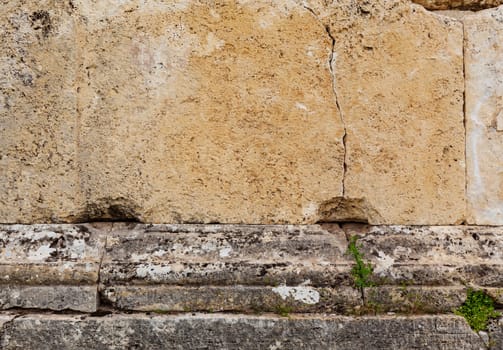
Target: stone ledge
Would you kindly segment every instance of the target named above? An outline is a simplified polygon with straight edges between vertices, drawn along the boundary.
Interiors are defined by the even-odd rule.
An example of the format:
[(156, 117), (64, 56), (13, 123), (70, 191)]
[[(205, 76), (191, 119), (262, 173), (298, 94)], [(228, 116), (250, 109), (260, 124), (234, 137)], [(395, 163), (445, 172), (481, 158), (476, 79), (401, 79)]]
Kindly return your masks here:
[[(283, 318), (272, 315), (257, 316), (217, 314), (152, 315), (146, 314), (117, 314), (101, 317), (88, 317), (80, 315), (27, 314), (22, 316), (14, 315), (4, 317), (0, 345), (3, 350), (16, 349), (197, 349), (203, 348), (220, 349), (359, 349), (445, 349), (468, 350), (488, 348), (481, 338), (471, 330), (462, 318), (455, 316), (419, 316), (405, 317), (391, 316), (369, 317), (350, 317), (319, 315), (299, 315)], [(501, 339), (491, 337), (492, 344), (501, 344)], [(501, 336), (497, 332), (496, 328), (493, 336)]]
[[(98, 306), (127, 311), (148, 311), (157, 310), (171, 312), (194, 311), (275, 312), (279, 309), (303, 313), (329, 312), (343, 314), (356, 314), (368, 312), (433, 313), (450, 312), (464, 301), (467, 287), (483, 288), (503, 305), (503, 227), (445, 226), (371, 226), (356, 224), (290, 225), (259, 226), (255, 225), (153, 225), (130, 223), (94, 223), (77, 225), (0, 225), (0, 305), (0, 309), (21, 308), (95, 312)], [(374, 266), (373, 278), (376, 286), (365, 290), (367, 305), (362, 307), (362, 294), (354, 288), (351, 270), (354, 262), (346, 252), (349, 236), (359, 236), (358, 245), (366, 260)]]

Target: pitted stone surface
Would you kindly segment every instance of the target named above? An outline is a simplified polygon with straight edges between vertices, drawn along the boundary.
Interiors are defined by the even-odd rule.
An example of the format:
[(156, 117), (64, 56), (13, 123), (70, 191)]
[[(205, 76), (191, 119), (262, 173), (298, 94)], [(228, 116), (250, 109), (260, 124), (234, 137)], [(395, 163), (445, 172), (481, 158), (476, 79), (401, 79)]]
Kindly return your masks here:
[(129, 1), (123, 2), (84, 0), (67, 2), (15, 0), (6, 5), (0, 21), (3, 30), (0, 70), (7, 79), (1, 80), (0, 189), (5, 195), (0, 200), (0, 223), (75, 222), (102, 220), (136, 220), (152, 223), (244, 223), (249, 224), (308, 223), (337, 220), (365, 220), (375, 224), (456, 224), (464, 220), (464, 166), (462, 30), (459, 22), (429, 12), (405, 0), (358, 2), (347, 0), (326, 4), (319, 1), (231, 1), (217, 6), (198, 1)]
[(89, 225), (41, 225), (0, 225), (0, 284), (32, 285), (67, 284), (96, 284), (98, 280), (99, 263), (104, 250), (105, 240), (104, 232)]
[(493, 7), (496, 7), (503, 4), (503, 0), (411, 0), (414, 2), (421, 5), (430, 10), (451, 10), (455, 9), (462, 10), (480, 10)]
[(77, 163), (78, 137), (77, 92), (75, 88), (79, 66), (77, 49), (75, 45), (76, 38), (75, 17), (70, 1), (34, 0), (27, 1), (1, 1), (0, 23), (0, 223), (36, 223), (52, 221), (72, 221), (83, 206), (79, 192), (79, 171)]
[(503, 227), (444, 226), (424, 226), (420, 227), (408, 226), (377, 226), (345, 225), (344, 229), (348, 235), (356, 235), (361, 237), (358, 241), (365, 257), (372, 262), (376, 279), (381, 283), (390, 284), (408, 283), (414, 285), (435, 285), (439, 286), (458, 285), (474, 285), (490, 287), (503, 287)]
[(69, 310), (85, 312), (96, 312), (98, 304), (98, 291), (96, 285), (92, 286), (78, 285), (80, 286), (56, 285), (22, 286), (23, 285), (5, 285), (0, 285), (0, 309), (24, 308), (29, 309), (45, 309), (58, 311)]
[(131, 311), (176, 312), (192, 312), (196, 311), (209, 312), (240, 312), (253, 313), (276, 312), (303, 313), (326, 313), (351, 314), (361, 306), (361, 296), (357, 290), (348, 286), (335, 288), (315, 287), (304, 285), (294, 287), (281, 285), (275, 287), (267, 286), (208, 286), (194, 287), (151, 285), (146, 286), (122, 285), (116, 285), (104, 288), (101, 292), (102, 301), (118, 310)]
[(318, 225), (297, 226), (289, 225), (265, 226), (243, 225), (165, 225), (116, 224), (107, 239), (107, 248), (101, 267), (100, 278), (102, 283), (108, 286), (119, 284), (226, 285), (242, 284), (249, 285), (281, 285), (295, 286), (304, 284), (315, 286), (329, 286), (347, 283), (351, 262), (345, 255), (347, 243), (344, 234), (337, 225), (326, 226), (330, 231)]
[(503, 148), (503, 119), (503, 51), (499, 46), (503, 39), (503, 7), (498, 8), (482, 11), (472, 15), (464, 17), (465, 37), (466, 95), (467, 160), (468, 170), (467, 174), (468, 220), (470, 224), (485, 225), (503, 225), (503, 175), (501, 170), (503, 166), (501, 155)]
[(453, 316), (394, 317), (387, 316), (355, 318), (317, 315), (311, 316), (292, 316), (288, 318), (279, 318), (275, 316), (254, 316), (213, 314), (207, 315), (196, 314), (176, 316), (122, 315), (118, 314), (99, 318), (64, 315), (28, 315), (14, 319), (8, 328), (3, 330), (0, 346), (5, 350), (16, 349), (133, 349), (195, 349), (199, 348), (232, 349), (356, 349), (429, 349), (462, 350), (487, 349), (481, 339), (472, 331), (461, 317)]
[(377, 1), (357, 2), (348, 0), (335, 2), (324, 17), (334, 41), (332, 64), (335, 88), (346, 129), (346, 174), (344, 182), (345, 196), (350, 205), (347, 216), (340, 216), (345, 211), (333, 203), (327, 203), (325, 216), (332, 219), (353, 220), (366, 220), (372, 224), (403, 224), (426, 225), (459, 224), (465, 220), (465, 141), (463, 119), (463, 31), (461, 23), (453, 19), (436, 15), (406, 1)]

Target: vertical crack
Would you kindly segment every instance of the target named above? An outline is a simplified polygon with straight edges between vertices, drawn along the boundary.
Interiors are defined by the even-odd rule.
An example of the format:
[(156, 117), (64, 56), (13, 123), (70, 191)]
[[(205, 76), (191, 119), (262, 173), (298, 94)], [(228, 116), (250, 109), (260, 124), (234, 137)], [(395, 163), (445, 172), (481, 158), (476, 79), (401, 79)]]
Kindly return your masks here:
[(465, 196), (464, 194), (465, 202), (465, 208), (464, 223), (467, 224), (468, 204), (468, 166), (467, 151), (468, 153), (467, 144), (468, 140), (467, 127), (467, 122), (466, 99), (466, 37), (466, 29), (465, 25), (464, 20), (460, 20), (462, 27), (462, 67), (463, 89), (463, 123), (465, 140), (464, 141), (465, 178)]
[(343, 113), (340, 104), (340, 102), (337, 91), (335, 75), (333, 63), (334, 63), (335, 39), (330, 32), (330, 29), (328, 25), (325, 25), (325, 29), (328, 35), (331, 40), (331, 49), (328, 62), (332, 83), (332, 87), (336, 102), (336, 106), (339, 113), (340, 118), (343, 128), (343, 135), (342, 140), (344, 153), (343, 158), (342, 197), (345, 198), (345, 183), (347, 168), (347, 149), (346, 144), (347, 130), (345, 121)]
[(342, 186), (342, 198), (346, 197), (345, 196), (345, 182), (347, 170), (347, 149), (346, 144), (347, 130), (345, 121), (344, 117), (338, 96), (335, 76), (334, 67), (333, 62), (334, 64), (335, 39), (331, 33), (330, 28), (328, 24), (324, 24), (319, 18), (319, 17), (313, 9), (303, 4), (303, 8), (310, 12), (323, 26), (327, 34), (331, 41), (331, 48), (328, 63), (332, 84), (332, 88), (334, 95), (337, 109), (339, 113), (341, 123), (343, 127), (343, 135), (342, 139), (343, 147), (343, 163)]

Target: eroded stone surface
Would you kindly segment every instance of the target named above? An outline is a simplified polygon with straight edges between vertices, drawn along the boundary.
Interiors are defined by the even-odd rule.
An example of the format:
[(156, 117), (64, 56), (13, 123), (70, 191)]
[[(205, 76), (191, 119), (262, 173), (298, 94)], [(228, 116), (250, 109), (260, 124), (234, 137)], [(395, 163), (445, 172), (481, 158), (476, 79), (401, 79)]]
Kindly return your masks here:
[(355, 206), (345, 210), (349, 214), (338, 213), (337, 205), (326, 205), (327, 217), (332, 219), (367, 220), (373, 224), (459, 224), (465, 219), (465, 142), (463, 120), (463, 30), (460, 21), (436, 15), (406, 1), (387, 1), (357, 2), (347, 0), (337, 2), (324, 13), (320, 10), (320, 15), (327, 24), (334, 41), (334, 51), (332, 64), (338, 101), (346, 127), (346, 157), (345, 198)]
[(484, 343), (468, 326), (461, 317), (451, 316), (393, 317), (366, 317), (360, 318), (313, 316), (306, 317), (294, 316), (287, 318), (279, 318), (275, 316), (252, 316), (215, 314), (209, 315), (153, 316), (139, 315), (115, 315), (101, 318), (64, 315), (29, 315), (16, 318), (4, 332), (1, 345), (3, 349), (91, 349), (95, 348), (114, 349), (181, 349), (194, 348), (245, 349), (386, 349), (453, 349), (462, 350), (485, 349)]
[(1, 1), (0, 23), (0, 223), (64, 221), (72, 220), (82, 205), (79, 195), (79, 185), (77, 161), (78, 146), (77, 137), (78, 132), (77, 95), (75, 88), (78, 66), (77, 50), (75, 44), (75, 22), (69, 2), (49, 0), (33, 1)]
[(343, 128), (333, 92), (328, 62), (331, 49), (331, 41), (324, 28), (305, 8), (292, 2), (248, 1), (232, 1), (218, 5), (195, 1), (167, 3), (163, 1), (108, 2), (81, 0), (75, 2), (85, 20), (84, 59), (81, 85), (82, 143), (83, 180), (90, 218), (129, 217), (145, 222), (299, 223), (316, 221), (316, 210), (319, 202), (342, 195), (343, 147)]
[(462, 103), (462, 24), (428, 12), (405, 0), (358, 2), (346, 0), (329, 4), (319, 1), (232, 1), (217, 5), (196, 1), (109, 1), (79, 0), (68, 2), (17, 0), (6, 5), (0, 23), (2, 27), (1, 96), (1, 127), (0, 190), (7, 194), (0, 199), (0, 222), (88, 221), (106, 219), (134, 219), (145, 222), (298, 223), (339, 220), (362, 220), (377, 224), (454, 224), (464, 220), (464, 149)]
[(467, 175), (468, 221), (472, 224), (485, 225), (503, 225), (503, 163), (501, 155), (503, 148), (503, 139), (500, 116), (503, 112), (503, 51), (500, 47), (503, 37), (503, 7), (495, 9), (485, 10), (473, 15), (464, 17), (465, 38), (466, 94), (467, 161), (468, 170)]
[(357, 235), (361, 237), (358, 242), (365, 257), (371, 261), (374, 266), (374, 274), (377, 282), (387, 284), (436, 285), (446, 286), (451, 285), (469, 285), (493, 287), (501, 287), (503, 283), (502, 277), (503, 271), (503, 229), (499, 227), (442, 226), (438, 227), (390, 226), (348, 226), (344, 227), (348, 235)]
[(98, 295), (97, 286), (67, 286), (55, 285), (33, 286), (9, 285), (0, 285), (0, 309), (24, 308), (31, 309), (46, 309), (59, 311), (66, 310), (71, 310), (85, 312), (96, 312), (98, 303)]
[(98, 280), (99, 263), (103, 253), (105, 242), (105, 236), (98, 230), (89, 225), (0, 225), (0, 284), (33, 285), (67, 284), (71, 285), (86, 284), (96, 284)]
[(103, 302), (119, 310), (125, 310), (163, 312), (192, 312), (196, 311), (215, 312), (238, 312), (255, 313), (274, 312), (295, 313), (318, 312), (327, 313), (350, 314), (362, 304), (359, 292), (355, 289), (347, 286), (338, 288), (314, 287), (308, 285), (292, 286), (279, 285), (275, 287), (257, 286), (215, 286), (185, 287), (156, 285), (142, 286), (119, 285), (104, 288), (101, 292)]
[(411, 0), (414, 2), (421, 5), (430, 10), (449, 10), (453, 9), (470, 10), (479, 10), (498, 6), (503, 4), (503, 0)]
[(306, 285), (319, 286), (331, 286), (349, 282), (349, 272), (352, 262), (344, 255), (347, 245), (344, 234), (336, 225), (330, 226), (330, 231), (318, 225), (298, 226), (208, 225), (124, 225), (116, 224), (107, 239), (107, 249), (101, 266), (100, 281), (108, 286), (126, 283), (130, 284), (219, 285), (232, 285), (236, 284), (277, 286), (283, 284), (290, 286)]

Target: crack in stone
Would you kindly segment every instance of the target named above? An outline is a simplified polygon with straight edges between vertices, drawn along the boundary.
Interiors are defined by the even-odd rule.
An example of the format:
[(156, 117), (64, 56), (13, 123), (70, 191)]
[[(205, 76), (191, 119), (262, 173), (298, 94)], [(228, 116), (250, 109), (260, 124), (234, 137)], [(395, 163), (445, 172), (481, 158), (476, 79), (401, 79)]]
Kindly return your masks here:
[(345, 196), (345, 182), (347, 170), (347, 149), (346, 144), (347, 130), (345, 121), (341, 106), (339, 100), (336, 83), (334, 67), (334, 62), (335, 39), (330, 31), (329, 25), (323, 23), (313, 9), (303, 4), (303, 8), (310, 12), (323, 26), (327, 34), (331, 41), (331, 49), (328, 61), (328, 65), (330, 73), (332, 84), (332, 88), (334, 95), (335, 99), (336, 107), (339, 113), (341, 124), (342, 122), (343, 132), (342, 141), (344, 154), (343, 155), (343, 163), (342, 186), (342, 198), (346, 197)]

